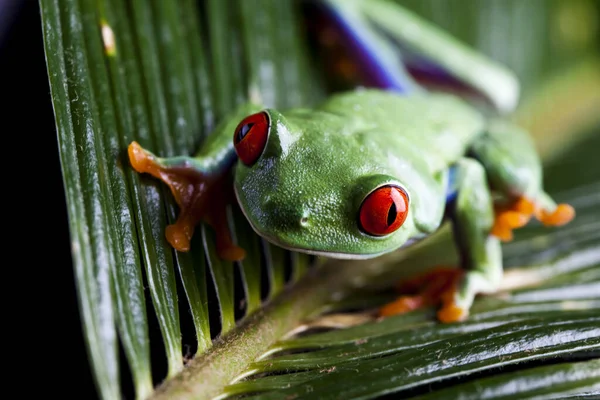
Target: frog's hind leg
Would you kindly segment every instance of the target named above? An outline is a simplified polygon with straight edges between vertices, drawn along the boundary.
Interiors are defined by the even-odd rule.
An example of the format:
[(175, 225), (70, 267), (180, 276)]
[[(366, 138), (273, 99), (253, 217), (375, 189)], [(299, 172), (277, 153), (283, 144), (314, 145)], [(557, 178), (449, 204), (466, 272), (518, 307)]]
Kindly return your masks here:
[(465, 158), (457, 162), (454, 170), (457, 189), (456, 195), (449, 205), (457, 243), (462, 259), (462, 265), (466, 270), (458, 268), (439, 268), (407, 282), (409, 287), (420, 286), (422, 291), (414, 296), (404, 296), (380, 309), (380, 315), (389, 315), (401, 313), (426, 305), (443, 304), (438, 313), (438, 319), (443, 322), (454, 322), (466, 319), (475, 296), (479, 293), (494, 293), (499, 286), (502, 278), (502, 260), (499, 240), (490, 233), (494, 220), (494, 213), (491, 195), (487, 183), (485, 171), (482, 165), (476, 160)]
[[(335, 62), (340, 68), (336, 75), (355, 75), (367, 86), (376, 87), (400, 93), (411, 93), (421, 90), (418, 85), (410, 76), (399, 53), (396, 45), (380, 34), (377, 25), (373, 25), (365, 15), (363, 9), (370, 6), (367, 1), (351, 2), (335, 0), (327, 0), (320, 2), (319, 6), (325, 11), (324, 15), (327, 22), (327, 30), (322, 41), (328, 48), (326, 50), (328, 58), (332, 54), (343, 54), (344, 59)], [(344, 51), (335, 51), (336, 47), (341, 47)], [(350, 74), (344, 72), (349, 70), (354, 72)]]
[(457, 81), (485, 96), (501, 112), (512, 111), (517, 103), (519, 95), (519, 82), (513, 72), (451, 36), (423, 18), (394, 2), (383, 0), (368, 0), (356, 1), (328, 0), (327, 2), (346, 8), (359, 8), (364, 19), (381, 31), (394, 42), (401, 45), (404, 63), (409, 67), (414, 67), (438, 81)]
[(226, 165), (218, 170), (209, 171), (202, 167), (194, 157), (183, 157), (160, 158), (143, 148), (136, 142), (132, 142), (128, 148), (128, 154), (132, 166), (138, 173), (147, 173), (161, 180), (168, 185), (180, 210), (177, 221), (166, 228), (165, 234), (168, 241), (177, 251), (188, 251), (195, 226), (203, 220), (213, 227), (216, 233), (216, 240), (217, 252), (222, 259), (233, 261), (242, 259), (245, 254), (242, 249), (234, 245), (231, 239), (226, 218), (226, 205), (232, 195), (231, 183), (228, 179), (228, 169)]
[(484, 165), (492, 190), (499, 195), (495, 205), (496, 215), (492, 233), (504, 241), (512, 240), (512, 230), (526, 225), (532, 216), (547, 226), (559, 226), (567, 223), (572, 220), (575, 214), (574, 209), (566, 204), (556, 204), (552, 199), (542, 188), (542, 170), (539, 158), (532, 142), (527, 132), (507, 121), (495, 120), (488, 125), (487, 132), (475, 141), (470, 148), (470, 153)]
[(397, 286), (397, 291), (401, 293), (412, 293), (400, 296), (398, 299), (383, 306), (379, 310), (379, 315), (386, 316), (401, 314), (424, 307), (434, 305), (440, 303), (442, 299), (442, 295), (449, 289), (455, 286), (462, 275), (464, 271), (456, 267), (437, 267), (432, 270), (420, 275), (401, 281)]

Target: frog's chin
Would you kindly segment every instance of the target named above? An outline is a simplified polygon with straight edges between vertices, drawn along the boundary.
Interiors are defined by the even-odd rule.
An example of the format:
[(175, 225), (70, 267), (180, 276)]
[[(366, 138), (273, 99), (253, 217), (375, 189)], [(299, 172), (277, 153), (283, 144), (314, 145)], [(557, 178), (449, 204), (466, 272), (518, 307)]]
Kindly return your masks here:
[[(250, 224), (257, 234), (276, 246), (292, 251), (318, 256), (336, 259), (347, 260), (365, 260), (375, 258), (388, 253), (394, 250), (388, 250), (376, 253), (348, 253), (331, 251), (310, 249), (306, 248), (290, 246), (289, 244), (282, 243), (276, 239), (260, 233)], [(408, 241), (397, 249), (401, 249), (409, 246), (419, 240), (417, 239), (413, 239)]]

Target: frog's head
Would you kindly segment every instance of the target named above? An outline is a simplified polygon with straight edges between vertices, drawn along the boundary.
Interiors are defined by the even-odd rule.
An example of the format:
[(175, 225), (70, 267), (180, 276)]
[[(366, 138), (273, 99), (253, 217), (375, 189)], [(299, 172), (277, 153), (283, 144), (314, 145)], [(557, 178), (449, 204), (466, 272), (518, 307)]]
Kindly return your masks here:
[(368, 161), (373, 155), (364, 147), (342, 135), (326, 135), (327, 130), (339, 128), (341, 118), (332, 114), (296, 113), (289, 120), (275, 110), (267, 110), (248, 117), (241, 121), (234, 134), (234, 145), (240, 161), (236, 167), (234, 188), (240, 206), (255, 231), (272, 243), (291, 250), (337, 258), (359, 259), (373, 257), (399, 247), (417, 233), (410, 209), (410, 193), (397, 178), (384, 174), (382, 168)]

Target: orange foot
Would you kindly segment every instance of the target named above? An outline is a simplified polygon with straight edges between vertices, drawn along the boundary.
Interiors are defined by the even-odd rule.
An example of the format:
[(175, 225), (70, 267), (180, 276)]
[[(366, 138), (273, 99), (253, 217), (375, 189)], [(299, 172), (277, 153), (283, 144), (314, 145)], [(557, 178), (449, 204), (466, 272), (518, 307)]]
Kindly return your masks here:
[(417, 292), (417, 294), (401, 296), (396, 300), (383, 306), (379, 309), (379, 315), (386, 316), (401, 314), (421, 308), (434, 305), (441, 303), (442, 307), (437, 313), (439, 321), (447, 323), (460, 321), (465, 319), (469, 312), (457, 305), (454, 300), (454, 295), (457, 289), (458, 284), (464, 273), (463, 269), (447, 267), (439, 267), (400, 283), (397, 288), (399, 292)]
[(237, 261), (243, 259), (245, 255), (245, 251), (233, 244), (226, 219), (226, 206), (229, 202), (231, 187), (227, 183), (226, 175), (215, 176), (202, 173), (185, 165), (168, 167), (161, 165), (153, 154), (143, 149), (135, 140), (128, 146), (128, 154), (132, 166), (138, 173), (148, 173), (161, 180), (168, 185), (180, 209), (177, 221), (166, 228), (166, 237), (168, 241), (176, 250), (184, 252), (189, 250), (195, 227), (201, 220), (205, 220), (216, 231), (216, 247), (220, 258), (230, 261)]
[(512, 240), (513, 236), (512, 230), (518, 228), (522, 227), (527, 224), (533, 215), (546, 226), (558, 226), (563, 225), (569, 222), (574, 218), (575, 214), (574, 208), (567, 204), (559, 204), (553, 211), (549, 212), (543, 209), (530, 200), (524, 197), (520, 197), (511, 204), (507, 206), (502, 206), (496, 207), (496, 215), (493, 227), (491, 233), (503, 241), (508, 241)]

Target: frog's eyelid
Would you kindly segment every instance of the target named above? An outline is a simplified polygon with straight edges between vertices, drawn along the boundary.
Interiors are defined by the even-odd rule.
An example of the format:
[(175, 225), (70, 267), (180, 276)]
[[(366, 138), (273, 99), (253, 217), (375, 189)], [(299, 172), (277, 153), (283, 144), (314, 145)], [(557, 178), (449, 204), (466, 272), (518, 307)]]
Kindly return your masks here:
[(394, 185), (399, 188), (405, 195), (408, 203), (410, 204), (410, 195), (408, 191), (405, 187), (399, 184)]
[(396, 181), (392, 181), (390, 182), (384, 182), (372, 188), (369, 192), (364, 195), (361, 201), (361, 203), (372, 193), (376, 190), (384, 186), (392, 186), (396, 187), (402, 191), (406, 196), (408, 203), (410, 204), (411, 197), (409, 192), (408, 191), (403, 185)]

